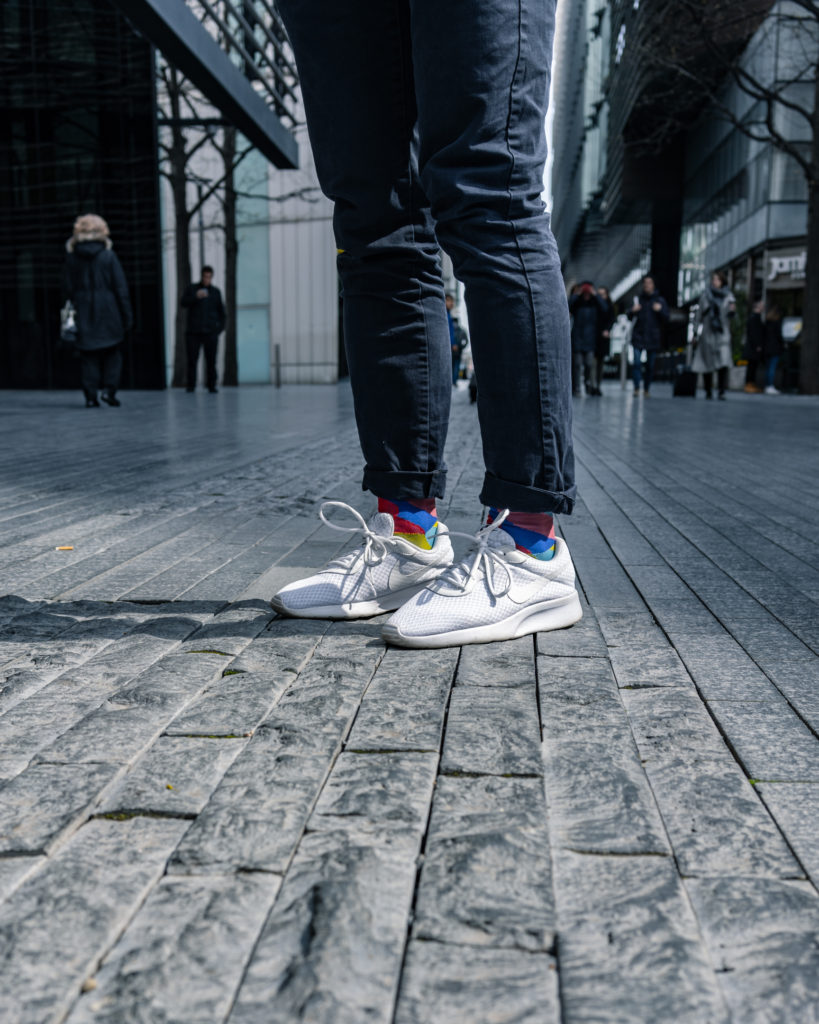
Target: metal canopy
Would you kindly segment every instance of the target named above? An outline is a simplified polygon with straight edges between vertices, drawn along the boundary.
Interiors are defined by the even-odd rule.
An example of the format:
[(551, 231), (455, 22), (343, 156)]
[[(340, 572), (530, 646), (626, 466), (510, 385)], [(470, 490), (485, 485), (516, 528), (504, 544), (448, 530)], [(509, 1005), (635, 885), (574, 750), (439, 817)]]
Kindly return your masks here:
[(298, 146), (292, 135), (256, 92), (247, 79), (195, 17), (183, 0), (112, 0), (113, 4), (153, 43), (178, 70), (188, 78), (261, 153), (277, 167), (291, 169), (298, 167)]

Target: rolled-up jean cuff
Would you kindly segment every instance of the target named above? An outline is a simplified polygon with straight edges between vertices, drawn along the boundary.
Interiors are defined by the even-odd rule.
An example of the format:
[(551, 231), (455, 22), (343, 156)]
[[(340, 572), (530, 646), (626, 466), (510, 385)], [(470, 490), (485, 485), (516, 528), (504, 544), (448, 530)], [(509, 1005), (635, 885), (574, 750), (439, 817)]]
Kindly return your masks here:
[(446, 469), (432, 471), (427, 473), (402, 471), (379, 471), (365, 468), (362, 487), (380, 497), (410, 500), (420, 498), (443, 498), (445, 493), (446, 477)]
[(508, 482), (487, 474), (480, 496), (480, 502), (485, 506), (502, 509), (506, 508), (520, 512), (540, 512), (553, 514), (571, 514), (575, 504), (576, 488), (573, 486), (565, 492), (552, 492), (513, 482)]

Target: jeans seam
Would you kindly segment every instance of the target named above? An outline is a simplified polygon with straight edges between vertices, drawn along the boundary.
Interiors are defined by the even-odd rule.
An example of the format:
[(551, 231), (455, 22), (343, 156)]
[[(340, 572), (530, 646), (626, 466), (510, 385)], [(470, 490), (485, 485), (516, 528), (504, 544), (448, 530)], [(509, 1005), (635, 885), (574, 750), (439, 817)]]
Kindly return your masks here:
[[(413, 186), (414, 181), (412, 151), (414, 131), (409, 123), (405, 92), (405, 85), (408, 68), (413, 67), (407, 53), (405, 43), (401, 35), (400, 5), (403, 0), (395, 0), (395, 11), (398, 28), (398, 41), (400, 60), (400, 98), (404, 123), (410, 130), (410, 143), (407, 170), (407, 202), (411, 231), (411, 243), (417, 248)], [(423, 461), (427, 473), (431, 472), (430, 467), (431, 397), (430, 362), (430, 341), (428, 327), (422, 300), (422, 287), (419, 279), (417, 286), (416, 303), (423, 325), (425, 345), (425, 354), (426, 390), (424, 398), (424, 412), (425, 424)]]
[(523, 45), (523, 8), (524, 0), (518, 0), (518, 47), (509, 92), (509, 104), (505, 134), (505, 142), (510, 161), (510, 166), (506, 189), (508, 198), (507, 219), (511, 227), (516, 249), (525, 280), (531, 304), (534, 333), (533, 340), (535, 363), (537, 367), (539, 384), (538, 393), (541, 450), (540, 454), (541, 470), (545, 461), (546, 440), (544, 426), (545, 413), (543, 401), (543, 379), (542, 366), (538, 344), (538, 320), (535, 300), (530, 277), (521, 248), (518, 233), (512, 214), (512, 182), (516, 166), (516, 160), (510, 141), (516, 89), (518, 74), (522, 59)]

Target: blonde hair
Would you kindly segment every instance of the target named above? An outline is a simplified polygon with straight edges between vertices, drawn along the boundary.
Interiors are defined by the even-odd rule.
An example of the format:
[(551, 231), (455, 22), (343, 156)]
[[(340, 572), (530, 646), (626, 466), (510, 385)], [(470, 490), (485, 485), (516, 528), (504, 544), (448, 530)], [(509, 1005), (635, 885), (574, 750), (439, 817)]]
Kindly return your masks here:
[(73, 228), (73, 238), (76, 242), (83, 241), (100, 240), (108, 238), (110, 234), (109, 228), (107, 223), (101, 216), (90, 213), (78, 217), (75, 222)]

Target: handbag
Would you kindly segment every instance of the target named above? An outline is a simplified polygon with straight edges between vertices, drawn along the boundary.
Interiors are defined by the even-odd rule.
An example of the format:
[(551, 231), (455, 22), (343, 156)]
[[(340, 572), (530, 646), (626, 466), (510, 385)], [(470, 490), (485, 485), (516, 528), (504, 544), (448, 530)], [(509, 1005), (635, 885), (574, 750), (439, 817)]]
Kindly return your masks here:
[(61, 309), (60, 316), (61, 323), (60, 330), (60, 339), (61, 347), (72, 352), (76, 346), (78, 339), (78, 330), (76, 320), (76, 311), (69, 299)]

